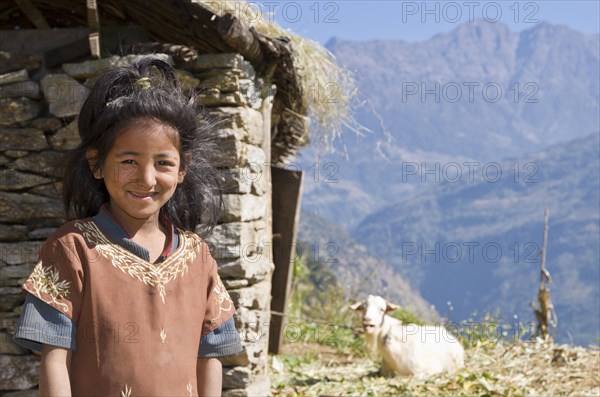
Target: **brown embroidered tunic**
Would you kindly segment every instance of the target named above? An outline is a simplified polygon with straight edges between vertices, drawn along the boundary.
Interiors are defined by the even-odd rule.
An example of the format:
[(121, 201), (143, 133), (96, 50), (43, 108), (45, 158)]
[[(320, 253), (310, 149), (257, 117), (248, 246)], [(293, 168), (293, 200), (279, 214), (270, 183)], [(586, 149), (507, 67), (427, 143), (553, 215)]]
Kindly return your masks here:
[(108, 239), (91, 219), (68, 222), (56, 231), (42, 247), (39, 261), (24, 286), (26, 290), (66, 315), (77, 326), (76, 349), (72, 354), (70, 377), (73, 396), (197, 396), (196, 366), (200, 336), (210, 333), (234, 314), (235, 308), (218, 275), (216, 263), (210, 255), (207, 245), (195, 233), (180, 231), (180, 243), (176, 251), (162, 262), (154, 264), (146, 261)]

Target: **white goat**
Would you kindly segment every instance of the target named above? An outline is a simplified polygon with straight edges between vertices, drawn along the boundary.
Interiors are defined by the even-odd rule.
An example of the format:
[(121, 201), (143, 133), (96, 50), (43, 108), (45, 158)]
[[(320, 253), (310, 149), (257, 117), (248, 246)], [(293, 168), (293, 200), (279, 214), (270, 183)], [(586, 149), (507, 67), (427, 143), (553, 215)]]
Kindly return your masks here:
[(370, 353), (379, 352), (383, 359), (381, 374), (388, 376), (396, 373), (404, 375), (428, 375), (444, 371), (452, 372), (464, 366), (464, 350), (459, 341), (442, 326), (436, 325), (429, 325), (421, 326), (413, 324), (405, 324), (385, 313), (400, 308), (379, 296), (369, 295), (366, 301), (356, 303), (350, 307), (354, 310), (359, 311), (362, 315), (362, 323), (365, 334), (367, 347)]

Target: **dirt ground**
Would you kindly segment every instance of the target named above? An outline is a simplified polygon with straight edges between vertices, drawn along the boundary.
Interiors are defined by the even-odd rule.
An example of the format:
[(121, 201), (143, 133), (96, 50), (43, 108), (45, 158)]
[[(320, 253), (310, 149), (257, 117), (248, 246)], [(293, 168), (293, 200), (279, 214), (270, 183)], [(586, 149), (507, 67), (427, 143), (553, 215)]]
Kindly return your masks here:
[(478, 345), (466, 351), (466, 367), (454, 374), (440, 374), (424, 378), (398, 376), (389, 378), (379, 376), (377, 363), (365, 358), (342, 355), (329, 347), (316, 344), (298, 342), (284, 345), (283, 354), (271, 357), (271, 369), (272, 391), (275, 396), (393, 396), (403, 395), (420, 396), (587, 396), (600, 397), (600, 352), (597, 347), (584, 348), (538, 342), (489, 345)]

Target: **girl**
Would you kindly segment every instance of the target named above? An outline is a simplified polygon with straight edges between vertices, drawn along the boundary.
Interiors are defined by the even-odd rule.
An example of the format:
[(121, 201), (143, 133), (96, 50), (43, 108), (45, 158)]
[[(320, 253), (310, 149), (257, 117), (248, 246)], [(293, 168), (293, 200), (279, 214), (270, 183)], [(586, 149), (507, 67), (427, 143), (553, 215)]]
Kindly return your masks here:
[(174, 70), (165, 62), (149, 58), (132, 66), (113, 69), (100, 77), (80, 111), (78, 123), (82, 143), (65, 157), (63, 178), (63, 200), (66, 211), (78, 218), (60, 227), (43, 245), (38, 263), (23, 287), (28, 293), (14, 340), (34, 350), (41, 350), (40, 391), (42, 396), (178, 396), (219, 395), (221, 391), (221, 364), (217, 357), (241, 352), (242, 348), (232, 318), (235, 308), (217, 273), (217, 267), (205, 243), (194, 231), (200, 224), (202, 233), (209, 233), (216, 223), (221, 202), (216, 173), (207, 161), (211, 148), (207, 138), (210, 126), (199, 118), (192, 100), (186, 100), (179, 87)]

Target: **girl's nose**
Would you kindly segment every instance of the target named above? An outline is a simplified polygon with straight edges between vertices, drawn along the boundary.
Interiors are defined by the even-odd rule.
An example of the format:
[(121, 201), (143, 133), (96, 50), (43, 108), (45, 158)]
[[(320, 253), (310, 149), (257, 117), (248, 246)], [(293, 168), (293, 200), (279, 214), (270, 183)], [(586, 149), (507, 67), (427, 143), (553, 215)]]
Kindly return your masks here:
[(149, 188), (155, 186), (156, 182), (156, 171), (153, 164), (144, 164), (139, 166), (138, 171), (138, 182), (139, 184)]

